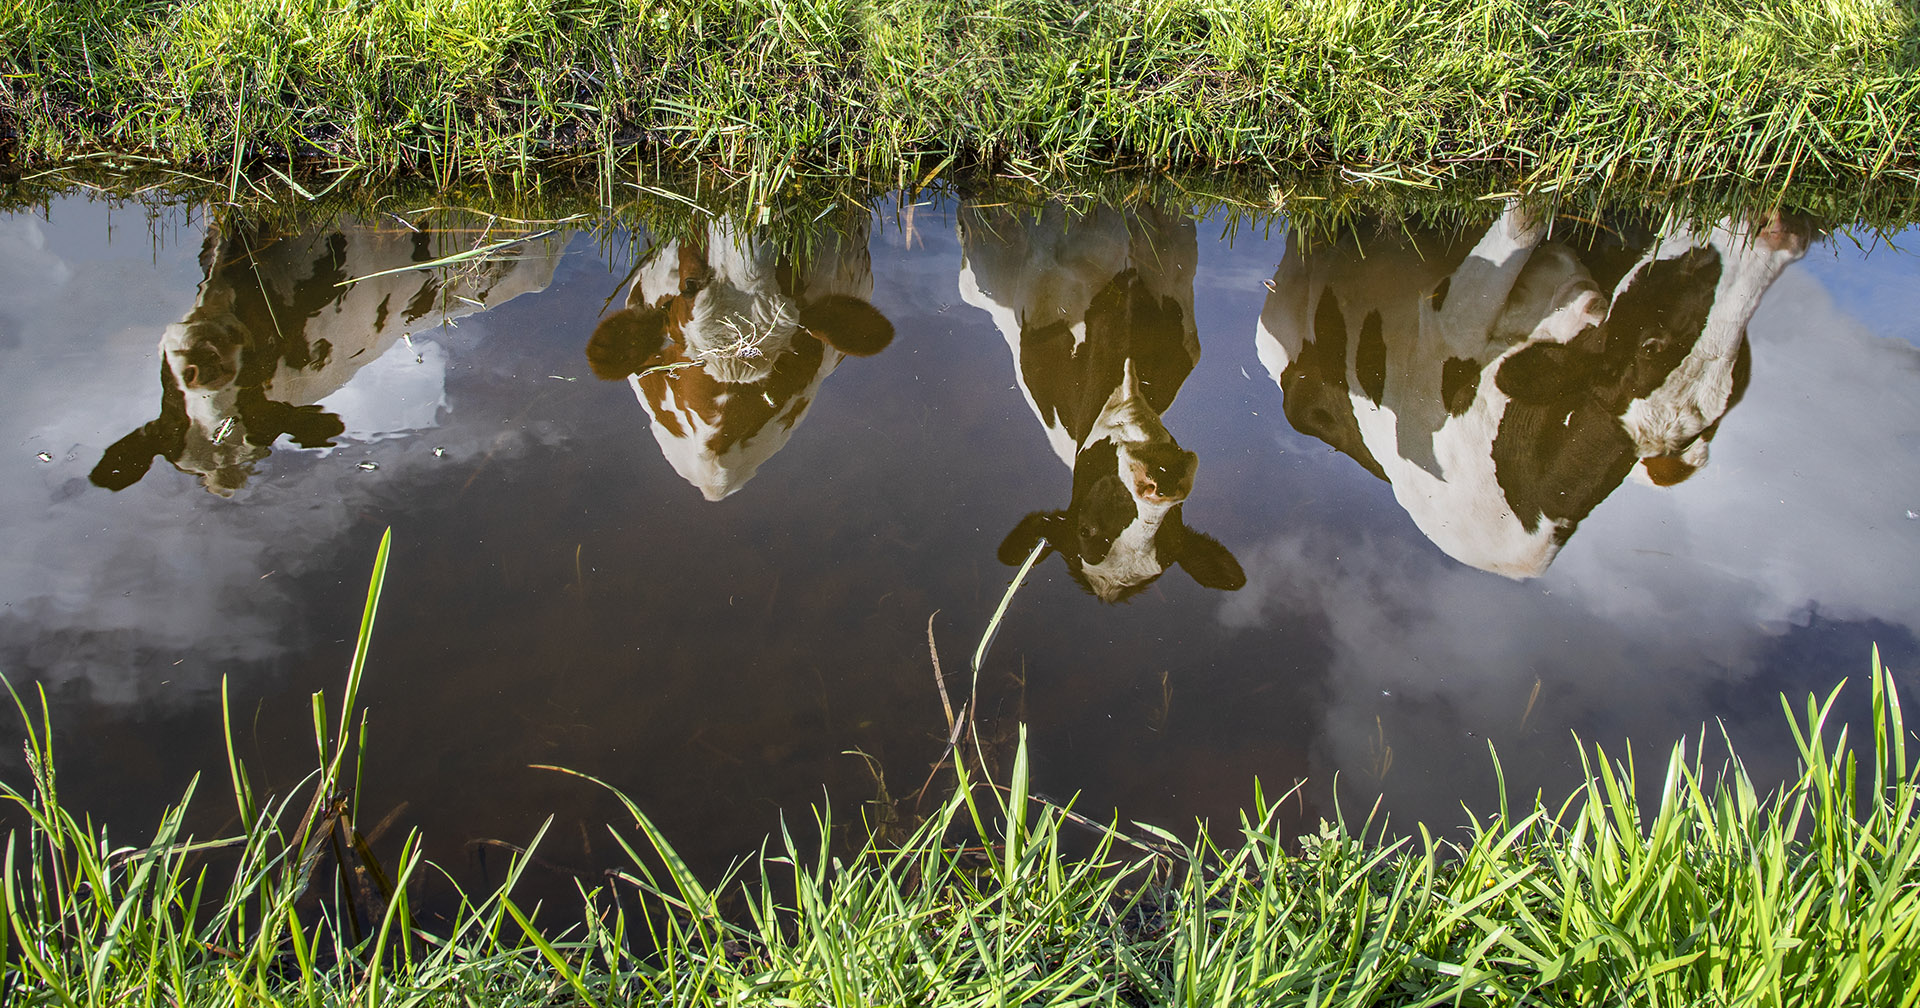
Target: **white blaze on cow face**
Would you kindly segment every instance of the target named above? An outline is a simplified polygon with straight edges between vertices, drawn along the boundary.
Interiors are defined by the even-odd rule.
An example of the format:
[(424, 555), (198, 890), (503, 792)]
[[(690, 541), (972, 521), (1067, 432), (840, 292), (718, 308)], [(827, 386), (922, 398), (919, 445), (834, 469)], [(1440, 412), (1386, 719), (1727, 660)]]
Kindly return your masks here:
[(1156, 523), (1167, 507), (1184, 501), (1190, 492), (1197, 465), (1197, 456), (1180, 448), (1146, 398), (1134, 360), (1124, 362), (1122, 382), (1103, 406), (1088, 440), (1110, 440), (1117, 448), (1117, 470), (1135, 503), (1142, 519)]
[(1683, 232), (1664, 241), (1603, 233), (1556, 238), (1530, 216), (1511, 208), (1471, 245), (1430, 234), (1304, 251), (1292, 238), (1256, 335), (1260, 357), (1285, 394), (1286, 413), (1297, 429), (1322, 438), (1392, 484), (1394, 496), (1424, 534), (1451, 557), (1516, 579), (1540, 575), (1581, 521), (1639, 462), (1657, 481), (1670, 482), (1704, 461), (1704, 441), (1738, 393), (1744, 327), (1764, 289), (1804, 244), (1804, 229), (1746, 256), (1726, 254), (1741, 245), (1727, 223), (1704, 235)]
[[(433, 232), (345, 221), (284, 237), (237, 227), (210, 229), (201, 257), (207, 273), (191, 313), (162, 333), (162, 405), (160, 418), (116, 442), (90, 475), (96, 484), (118, 490), (141, 478), (157, 455), (199, 478), (208, 491), (228, 497), (244, 484), (254, 465), (283, 434), (305, 448), (329, 445), (348, 425), (320, 404), (339, 393), (364, 367), (410, 336), (424, 339), (454, 320), (547, 286), (557, 264), (558, 244), (549, 240), (518, 246), (498, 256), (443, 270), (397, 272), (349, 283), (353, 278), (398, 269), (456, 250)], [(441, 402), (441, 370), (434, 370), (435, 387), (419, 392)], [(385, 432), (361, 422), (355, 427), (371, 437)]]
[(1051, 449), (1072, 471), (1072, 493), (1066, 510), (1031, 513), (1011, 532), (999, 551), (1002, 561), (1016, 563), (1041, 540), (1060, 553), (1077, 580), (1103, 601), (1117, 602), (1142, 589), (1177, 562), (1205, 586), (1232, 590), (1245, 582), (1239, 565), (1219, 543), (1184, 526), (1179, 509), (1192, 490), (1198, 459), (1180, 447), (1161, 419), (1199, 355), (1191, 282), (1198, 251), (1191, 222), (1152, 210), (1130, 215), (1105, 208), (1080, 216), (1051, 205), (1032, 217), (967, 206), (960, 213), (963, 260), (958, 284), (964, 300), (989, 312), (1013, 353), (1020, 390), (1042, 425)]
[(872, 287), (866, 220), (861, 217), (843, 233), (825, 230), (813, 237), (811, 257), (797, 261), (763, 238), (738, 232), (727, 221), (711, 224), (702, 238), (668, 242), (639, 266), (624, 308), (600, 323), (587, 349), (597, 375), (627, 380), (651, 418), (650, 430), (669, 464), (707, 499), (717, 501), (739, 490), (786, 444), (824, 382), (845, 356), (875, 354), (892, 340), (892, 325), (869, 303)]

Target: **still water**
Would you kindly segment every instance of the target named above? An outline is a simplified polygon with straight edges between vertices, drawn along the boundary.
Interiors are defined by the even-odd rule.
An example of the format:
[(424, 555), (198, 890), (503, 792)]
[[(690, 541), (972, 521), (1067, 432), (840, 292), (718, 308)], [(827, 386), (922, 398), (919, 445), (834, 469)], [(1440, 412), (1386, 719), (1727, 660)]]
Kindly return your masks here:
[[(1777, 700), (1862, 675), (1874, 642), (1910, 688), (1920, 656), (1920, 259), (1887, 242), (1763, 216), (1690, 227), (1644, 218), (1554, 220), (1517, 209), (1456, 229), (1370, 222), (1331, 238), (1189, 220), (1178, 208), (1129, 210), (895, 202), (782, 235), (720, 220), (690, 234), (555, 231), (432, 271), (408, 266), (541, 230), (444, 210), (324, 223), (291, 233), (223, 223), (204, 206), (118, 207), (77, 196), (0, 222), (0, 670), (49, 690), (67, 800), (103, 814), (129, 844), (199, 770), (208, 832), (222, 826), (221, 681), (229, 684), (237, 742), (263, 786), (286, 789), (313, 763), (307, 694), (342, 682), (375, 544), (390, 525), (396, 541), (367, 684), (368, 778), (360, 822), (425, 830), (429, 856), (466, 879), (498, 873), (492, 840), (521, 844), (553, 813), (542, 869), (555, 881), (617, 860), (601, 824), (619, 819), (604, 795), (533, 764), (570, 766), (621, 786), (709, 870), (831, 793), (840, 822), (907, 815), (947, 732), (927, 647), (930, 622), (956, 706), (967, 698), (969, 657), (1018, 564), (1039, 549), (979, 678), (981, 734), (1001, 747), (1029, 724), (1037, 791), (1178, 829), (1307, 780), (1292, 813), (1308, 825), (1336, 809), (1451, 825), (1496, 801), (1488, 743), (1499, 748), (1514, 795), (1563, 794), (1578, 778), (1575, 741), (1664, 747), (1719, 721), (1759, 774), (1782, 774), (1793, 758)], [(10, 743), (0, 773), (24, 772)]]

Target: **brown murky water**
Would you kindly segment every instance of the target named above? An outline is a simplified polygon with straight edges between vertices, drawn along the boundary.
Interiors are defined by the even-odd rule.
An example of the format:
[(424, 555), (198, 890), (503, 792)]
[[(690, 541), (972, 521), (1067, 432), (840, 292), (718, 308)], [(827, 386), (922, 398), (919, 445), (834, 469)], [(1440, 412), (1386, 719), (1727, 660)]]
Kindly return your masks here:
[(436, 271), (409, 265), (527, 232), (456, 216), (333, 222), (295, 234), (210, 225), (204, 207), (133, 211), (75, 197), (0, 219), (0, 666), (12, 683), (50, 691), (68, 797), (133, 837), (202, 770), (206, 831), (221, 827), (219, 683), (228, 682), (243, 753), (267, 786), (288, 788), (312, 762), (306, 695), (342, 682), (374, 545), (390, 525), (396, 541), (367, 684), (370, 774), (361, 820), (426, 831), (429, 855), (466, 879), (498, 873), (492, 839), (521, 843), (554, 813), (544, 857), (551, 881), (618, 860), (601, 827), (617, 810), (580, 782), (529, 765), (562, 764), (613, 781), (713, 870), (831, 792), (841, 822), (917, 791), (946, 733), (926, 646), (929, 618), (958, 704), (973, 648), (1019, 561), (1041, 549), (980, 674), (982, 730), (1004, 743), (1028, 723), (1038, 790), (1175, 829), (1308, 779), (1297, 813), (1308, 823), (1341, 806), (1448, 825), (1494, 802), (1490, 741), (1516, 794), (1564, 792), (1578, 776), (1573, 739), (1666, 745), (1719, 719), (1762, 774), (1791, 764), (1777, 699), (1859, 676), (1874, 641), (1907, 684), (1920, 660), (1920, 259), (1817, 235), (1804, 221), (1752, 219), (1689, 230), (1650, 220), (1548, 221), (1515, 211), (1456, 232), (1371, 228), (1332, 242), (1237, 232), (1167, 211), (1040, 212), (936, 202), (778, 236), (720, 222), (691, 237), (557, 232)]

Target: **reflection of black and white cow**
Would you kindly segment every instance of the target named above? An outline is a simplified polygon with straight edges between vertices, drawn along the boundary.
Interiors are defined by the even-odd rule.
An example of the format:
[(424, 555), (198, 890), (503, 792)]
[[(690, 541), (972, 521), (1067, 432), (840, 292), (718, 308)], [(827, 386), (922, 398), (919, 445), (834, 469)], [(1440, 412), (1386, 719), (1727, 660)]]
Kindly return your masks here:
[(1042, 540), (1062, 555), (1075, 579), (1106, 602), (1128, 598), (1177, 563), (1202, 586), (1233, 591), (1246, 583), (1243, 571), (1225, 546), (1185, 525), (1180, 512), (1193, 484), (1198, 458), (1180, 447), (1160, 419), (1199, 358), (1199, 343), (1193, 315), (1193, 278), (1198, 251), (1192, 222), (1154, 210), (1129, 215), (1105, 208), (1080, 217), (1051, 205), (1036, 217), (966, 205), (959, 216), (964, 258), (959, 282), (964, 300), (991, 313), (1014, 355), (1021, 389), (1040, 421), (1057, 456), (1072, 469), (1072, 496), (1066, 509), (1026, 515), (998, 551), (1003, 563), (1016, 564)]
[(393, 273), (343, 285), (346, 281), (465, 250), (465, 235), (344, 221), (284, 238), (244, 227), (210, 229), (201, 255), (206, 278), (188, 318), (167, 328), (161, 339), (161, 416), (110, 445), (90, 475), (95, 484), (118, 491), (144, 477), (156, 455), (199, 477), (205, 489), (226, 497), (238, 490), (281, 434), (303, 447), (323, 447), (347, 428), (341, 417), (319, 404), (409, 334), (423, 332), (550, 284), (559, 250), (550, 243), (535, 242), (453, 268)]
[(1397, 500), (1429, 538), (1457, 560), (1510, 577), (1539, 576), (1585, 517), (1631, 473), (1659, 486), (1677, 483), (1702, 466), (1720, 418), (1741, 396), (1749, 370), (1745, 327), (1766, 288), (1807, 247), (1807, 228), (1778, 220), (1757, 228), (1731, 222), (1661, 238), (1644, 229), (1545, 224), (1514, 208), (1479, 235), (1381, 235), (1307, 251), (1293, 235), (1259, 323), (1259, 355), (1283, 390), (1288, 420), (1390, 482)]
[(826, 378), (846, 355), (868, 356), (890, 344), (894, 327), (869, 301), (873, 285), (867, 242), (868, 224), (864, 216), (839, 231), (821, 230), (800, 257), (784, 255), (768, 240), (739, 234), (726, 223), (711, 224), (702, 239), (673, 241), (653, 251), (639, 267), (624, 306), (599, 323), (586, 349), (593, 372), (605, 379), (627, 378), (652, 419), (652, 432), (673, 469), (713, 501), (738, 491), (788, 440)]

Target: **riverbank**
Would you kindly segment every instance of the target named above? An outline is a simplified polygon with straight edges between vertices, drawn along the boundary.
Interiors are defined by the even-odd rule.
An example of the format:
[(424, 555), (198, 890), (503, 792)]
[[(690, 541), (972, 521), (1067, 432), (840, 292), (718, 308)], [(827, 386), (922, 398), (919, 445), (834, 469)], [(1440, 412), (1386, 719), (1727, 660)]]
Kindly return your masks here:
[(685, 158), (782, 182), (798, 173), (847, 173), (908, 186), (960, 166), (1049, 179), (1115, 168), (1333, 172), (1355, 180), (1424, 186), (1461, 181), (1532, 190), (1580, 185), (1730, 185), (1761, 190), (1808, 182), (1844, 186), (1920, 182), (1920, 16), (1902, 0), (1557, 3), (1550, 0), (1208, 3), (1150, 0), (1088, 6), (1053, 0), (789, 0), (605, 2), (570, 0), (185, 0), (24, 0), (0, 10), (0, 133), (18, 172), (111, 153), (238, 183), (240, 171), (413, 173), (443, 181), (568, 163), (610, 175)]
[(412, 837), (390, 876), (365, 857), (347, 802), (252, 796), (237, 773), (234, 793), (252, 828), (234, 842), (192, 844), (175, 809), (139, 847), (109, 845), (105, 833), (59, 804), (44, 721), (30, 740), (36, 779), (4, 795), (30, 813), (33, 827), (12, 837), (5, 873), (0, 994), (11, 1005), (467, 1004), (960, 1005), (981, 1003), (1427, 1005), (1745, 1004), (1912, 1005), (1920, 986), (1920, 802), (1889, 677), (1875, 668), (1873, 754), (1832, 743), (1831, 696), (1791, 720), (1802, 745), (1803, 776), (1764, 796), (1739, 762), (1709, 769), (1678, 744), (1652, 778), (1636, 779), (1632, 763), (1582, 751), (1590, 782), (1559, 805), (1504, 808), (1457, 828), (1381, 843), (1378, 824), (1331, 823), (1298, 840), (1277, 825), (1284, 796), (1254, 801), (1236, 843), (1220, 845), (1141, 826), (1107, 827), (1028, 796), (1024, 747), (1001, 785), (958, 770), (954, 795), (903, 839), (874, 839), (843, 861), (819, 835), (780, 836), (722, 880), (697, 879), (640, 808), (618, 836), (635, 861), (589, 889), (579, 920), (515, 900), (514, 885), (537, 855), (538, 836), (493, 891), (465, 893), (454, 921), (428, 929), (411, 920), (407, 893), (431, 872)]
[(1785, 706), (1802, 761), (1797, 779), (1768, 792), (1735, 757), (1715, 766), (1678, 743), (1653, 776), (1637, 777), (1633, 759), (1581, 748), (1585, 783), (1562, 803), (1507, 804), (1452, 831), (1419, 826), (1391, 841), (1382, 823), (1337, 821), (1299, 838), (1280, 825), (1286, 796), (1254, 792), (1235, 842), (1185, 838), (1151, 825), (1103, 825), (1029, 794), (1024, 733), (999, 775), (962, 715), (950, 731), (949, 798), (902, 835), (877, 825), (855, 853), (835, 858), (825, 813), (818, 833), (784, 831), (722, 879), (699, 879), (642, 809), (620, 795), (631, 821), (612, 832), (632, 866), (581, 882), (586, 910), (577, 920), (526, 904), (514, 892), (538, 853), (537, 835), (490, 891), (462, 893), (451, 920), (423, 928), (409, 900), (434, 869), (413, 835), (384, 869), (353, 820), (368, 724), (358, 705), (389, 548), (382, 540), (341, 702), (313, 697), (317, 771), (291, 796), (260, 794), (236, 759), (228, 777), (240, 835), (212, 841), (182, 831), (194, 787), (137, 846), (115, 846), (102, 828), (61, 802), (47, 702), (20, 702), (27, 759), (23, 780), (0, 780), (0, 795), (26, 823), (11, 833), (0, 880), (0, 1000), (10, 1005), (470, 1004), (957, 1005), (989, 1003), (1423, 1005), (1748, 1004), (1913, 1005), (1920, 992), (1920, 795), (1894, 679), (1875, 654), (1870, 673), (1872, 750), (1839, 730), (1835, 694)]

